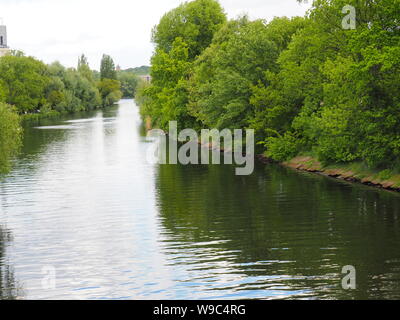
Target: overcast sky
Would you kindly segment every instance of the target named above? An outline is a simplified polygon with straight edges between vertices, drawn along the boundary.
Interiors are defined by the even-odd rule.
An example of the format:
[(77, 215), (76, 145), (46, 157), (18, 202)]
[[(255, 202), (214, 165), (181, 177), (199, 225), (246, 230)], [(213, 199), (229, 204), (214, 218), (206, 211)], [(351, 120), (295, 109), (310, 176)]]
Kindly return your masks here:
[[(35, 0), (0, 0), (0, 16), (8, 28), (8, 44), (13, 49), (19, 49), (48, 63), (58, 60), (67, 67), (76, 66), (78, 56), (83, 52), (88, 56), (91, 67), (98, 69), (102, 53), (110, 54), (118, 65), (124, 68), (148, 65), (153, 51), (153, 46), (150, 41), (152, 27), (157, 23), (164, 13), (174, 8), (184, 1), (179, 0)], [(310, 5), (300, 5), (294, 0), (219, 0), (230, 18), (234, 18), (243, 13), (247, 13), (252, 19), (259, 18), (271, 19), (275, 16), (290, 16), (303, 15)]]

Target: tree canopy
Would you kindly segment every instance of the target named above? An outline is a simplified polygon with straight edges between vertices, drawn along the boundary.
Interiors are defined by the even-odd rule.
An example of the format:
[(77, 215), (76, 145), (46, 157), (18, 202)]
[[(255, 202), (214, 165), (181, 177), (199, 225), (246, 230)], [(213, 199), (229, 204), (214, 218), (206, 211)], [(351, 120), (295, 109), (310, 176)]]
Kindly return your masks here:
[(104, 54), (101, 61), (100, 74), (101, 80), (106, 79), (110, 79), (115, 80), (117, 79), (117, 75), (115, 65), (113, 60), (111, 57), (111, 56)]
[(210, 45), (214, 35), (226, 21), (225, 13), (218, 2), (214, 0), (197, 0), (190, 2), (186, 2), (163, 16), (160, 22), (153, 30), (153, 41), (156, 46), (155, 52), (152, 58), (152, 65), (151, 70), (152, 82), (151, 86), (142, 86), (142, 90), (139, 92), (138, 99), (144, 102), (141, 113), (149, 116), (156, 126), (166, 128), (169, 120), (174, 119), (181, 125), (187, 127), (195, 127), (197, 120), (187, 112), (187, 105), (189, 101), (187, 82), (195, 59)]
[[(15, 51), (10, 54), (0, 58), (0, 172), (7, 170), (10, 158), (15, 155), (20, 144), (21, 131), (19, 115), (26, 115), (26, 119), (31, 117), (35, 119), (44, 116), (93, 110), (102, 106), (108, 106), (113, 104), (121, 98), (120, 84), (118, 80), (105, 78), (101, 81), (97, 81), (85, 55), (79, 58), (77, 68), (66, 68), (58, 62), (47, 65), (32, 57), (25, 56), (23, 52)], [(112, 59), (108, 57), (105, 64), (109, 66)], [(105, 75), (113, 77), (113, 72), (107, 73)]]
[[(326, 163), (361, 161), (370, 167), (400, 169), (400, 71), (400, 32), (398, 14), (399, 0), (366, 1), (350, 0), (314, 0), (311, 9), (304, 18), (276, 18), (269, 22), (261, 20), (251, 21), (244, 16), (227, 22), (222, 7), (214, 0), (197, 0), (186, 3), (167, 13), (153, 30), (153, 40), (156, 45), (155, 53), (152, 59), (152, 84), (141, 88), (137, 96), (143, 116), (151, 119), (154, 126), (165, 129), (170, 120), (178, 121), (179, 126), (198, 128), (252, 128), (256, 130), (257, 142), (272, 159), (283, 161), (300, 154), (311, 154)], [(345, 27), (349, 19), (349, 6), (355, 7), (354, 27)]]
[(33, 112), (40, 109), (46, 103), (45, 94), (45, 90), (50, 81), (47, 68), (45, 64), (31, 57), (7, 55), (1, 58), (0, 61), (0, 85), (4, 101), (11, 105), (17, 106), (20, 112)]
[(188, 59), (192, 60), (200, 54), (204, 49), (208, 47), (212, 40), (213, 36), (226, 21), (226, 17), (224, 12), (218, 1), (212, 0), (198, 0), (190, 2), (185, 2), (178, 7), (165, 14), (161, 19), (159, 23), (153, 30), (152, 38), (157, 48), (167, 53), (173, 50), (173, 45), (178, 36), (188, 47)]
[(0, 101), (0, 173), (6, 172), (9, 168), (10, 164), (9, 160), (18, 152), (21, 142), (22, 134), (22, 129), (20, 125), (20, 118), (12, 107)]

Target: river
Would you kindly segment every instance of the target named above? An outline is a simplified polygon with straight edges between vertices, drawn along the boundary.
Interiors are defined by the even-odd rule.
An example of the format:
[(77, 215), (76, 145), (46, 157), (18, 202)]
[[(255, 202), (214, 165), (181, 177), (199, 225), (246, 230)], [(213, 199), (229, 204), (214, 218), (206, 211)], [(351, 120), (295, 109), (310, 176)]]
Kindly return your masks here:
[[(235, 176), (235, 167), (228, 165), (154, 165), (145, 160), (146, 150), (152, 142), (146, 139), (138, 111), (132, 100), (122, 100), (119, 105), (106, 110), (72, 116), (25, 129), (24, 147), (11, 172), (0, 179), (0, 298), (11, 299), (400, 299), (400, 198), (398, 194), (307, 173), (301, 173), (275, 165), (257, 164), (252, 176)], [(348, 291), (342, 288), (343, 266), (355, 266), (357, 289)]]

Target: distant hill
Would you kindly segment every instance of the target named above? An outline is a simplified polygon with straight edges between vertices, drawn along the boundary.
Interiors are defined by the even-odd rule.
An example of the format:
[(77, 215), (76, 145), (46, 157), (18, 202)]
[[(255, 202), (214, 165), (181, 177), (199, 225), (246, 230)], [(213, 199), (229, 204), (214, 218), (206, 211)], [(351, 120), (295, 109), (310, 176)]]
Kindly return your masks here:
[(138, 75), (149, 75), (150, 73), (150, 67), (148, 66), (140, 66), (142, 67), (131, 68), (123, 70), (123, 72), (133, 72)]

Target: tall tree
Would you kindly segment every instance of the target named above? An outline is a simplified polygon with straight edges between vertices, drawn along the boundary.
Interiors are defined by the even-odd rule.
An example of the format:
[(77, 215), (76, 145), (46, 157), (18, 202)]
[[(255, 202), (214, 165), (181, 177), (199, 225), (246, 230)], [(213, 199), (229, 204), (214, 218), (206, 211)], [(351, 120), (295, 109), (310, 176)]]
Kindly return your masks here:
[(79, 58), (78, 61), (78, 69), (77, 67), (78, 72), (88, 80), (91, 82), (94, 82), (94, 79), (92, 70), (90, 68), (87, 58), (83, 53)]
[(192, 60), (202, 52), (211, 43), (213, 36), (226, 21), (226, 16), (218, 1), (212, 0), (194, 0), (196, 1), (186, 2), (174, 9), (164, 15), (157, 26), (153, 30), (153, 34), (152, 38), (157, 47), (167, 53), (172, 50), (175, 39), (179, 37), (188, 45), (188, 49), (189, 59)]
[(157, 47), (152, 58), (152, 85), (143, 88), (144, 92), (139, 94), (145, 101), (142, 112), (149, 115), (156, 126), (165, 128), (171, 120), (178, 121), (179, 126), (194, 127), (196, 119), (190, 115), (187, 109), (188, 100), (187, 81), (193, 61), (209, 46), (215, 34), (226, 21), (226, 16), (218, 1), (212, 0), (197, 0), (190, 2), (186, 2), (164, 15), (159, 23), (153, 30), (153, 41)]
[(101, 80), (106, 79), (118, 80), (117, 79), (117, 74), (114, 62), (111, 56), (104, 54), (102, 58), (101, 63), (100, 74)]

